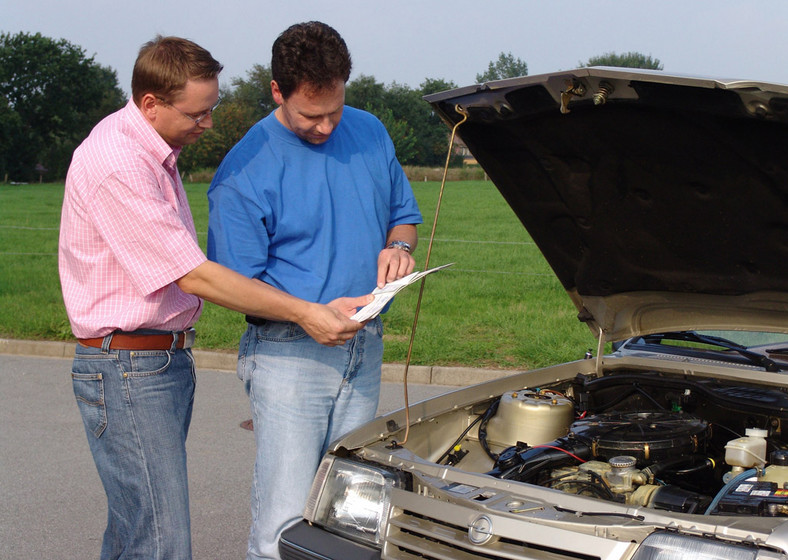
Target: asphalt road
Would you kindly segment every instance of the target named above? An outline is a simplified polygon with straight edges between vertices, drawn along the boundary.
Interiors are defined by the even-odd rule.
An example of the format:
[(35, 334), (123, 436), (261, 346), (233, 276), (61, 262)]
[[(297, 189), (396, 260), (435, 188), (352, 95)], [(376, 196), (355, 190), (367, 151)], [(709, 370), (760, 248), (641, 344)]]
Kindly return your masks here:
[[(83, 427), (71, 388), (70, 359), (29, 357), (0, 354), (0, 559), (56, 559), (61, 560), (98, 558), (106, 516), (106, 500), (89, 451)], [(249, 520), (249, 490), (254, 454), (253, 434), (240, 425), (250, 417), (248, 402), (241, 383), (234, 373), (198, 369), (197, 393), (188, 444), (193, 547), (194, 559), (244, 559)], [(401, 384), (384, 382), (378, 414), (403, 407), (404, 400)], [(450, 386), (409, 384), (409, 398), (413, 403), (451, 390)]]

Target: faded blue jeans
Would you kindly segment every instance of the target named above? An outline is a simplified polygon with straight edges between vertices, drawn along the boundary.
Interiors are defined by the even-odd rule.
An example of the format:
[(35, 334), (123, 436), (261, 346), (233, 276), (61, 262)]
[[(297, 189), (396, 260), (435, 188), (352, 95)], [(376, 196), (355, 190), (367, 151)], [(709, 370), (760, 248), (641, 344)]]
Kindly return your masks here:
[(251, 500), (252, 518), (247, 559), (278, 558), (278, 542), (281, 532), (302, 517), (304, 506), (320, 460), (333, 440), (373, 418), (378, 406), (383, 346), (381, 320), (376, 317), (343, 346), (329, 347), (319, 344), (294, 323), (268, 321), (259, 326), (250, 325), (240, 341), (238, 374), (244, 381), (250, 400), (257, 449)]
[(90, 448), (108, 499), (108, 519), (101, 551), (101, 559), (179, 560), (192, 558), (185, 444), (191, 417), (195, 385), (194, 361), (190, 350), (135, 351), (107, 350), (77, 345), (72, 371), (73, 388), (87, 434)]

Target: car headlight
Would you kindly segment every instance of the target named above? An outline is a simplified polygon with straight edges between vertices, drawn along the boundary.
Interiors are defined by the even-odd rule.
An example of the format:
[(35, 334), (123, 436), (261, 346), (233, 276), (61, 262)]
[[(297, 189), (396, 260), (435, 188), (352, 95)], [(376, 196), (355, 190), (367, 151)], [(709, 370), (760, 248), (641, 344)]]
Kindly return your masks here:
[(402, 477), (384, 469), (353, 461), (334, 457), (329, 455), (323, 459), (317, 473), (305, 508), (304, 517), (309, 521), (348, 538), (370, 544), (380, 545), (386, 525), (390, 501), (390, 488), (404, 486)]
[(689, 558), (700, 560), (760, 560), (785, 558), (785, 555), (751, 546), (729, 544), (724, 542), (673, 533), (653, 533), (644, 540), (631, 560), (678, 560)]

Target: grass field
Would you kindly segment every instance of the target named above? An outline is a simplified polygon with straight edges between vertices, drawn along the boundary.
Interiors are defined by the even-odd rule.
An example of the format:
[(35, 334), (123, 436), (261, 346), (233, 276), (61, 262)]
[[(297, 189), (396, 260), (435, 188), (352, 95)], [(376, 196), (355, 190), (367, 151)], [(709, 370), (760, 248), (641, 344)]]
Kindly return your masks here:
[[(580, 358), (595, 342), (588, 329), (577, 321), (574, 307), (519, 221), (489, 181), (459, 181), (446, 184), (429, 266), (453, 262), (455, 266), (427, 277), (411, 363), (520, 369)], [(29, 185), (0, 185), (0, 337), (49, 340), (68, 340), (72, 337), (62, 302), (57, 272), (57, 244), (63, 184), (33, 184)], [(387, 362), (405, 362), (419, 287), (418, 283), (401, 292), (384, 318)], [(241, 315), (208, 303), (198, 325), (198, 348), (234, 351), (245, 324)], [(439, 191), (439, 182), (420, 182), (412, 184), (426, 223), (419, 228), (420, 242), (416, 252), (417, 270), (423, 270)], [(208, 215), (205, 183), (186, 185), (201, 245), (205, 248)]]

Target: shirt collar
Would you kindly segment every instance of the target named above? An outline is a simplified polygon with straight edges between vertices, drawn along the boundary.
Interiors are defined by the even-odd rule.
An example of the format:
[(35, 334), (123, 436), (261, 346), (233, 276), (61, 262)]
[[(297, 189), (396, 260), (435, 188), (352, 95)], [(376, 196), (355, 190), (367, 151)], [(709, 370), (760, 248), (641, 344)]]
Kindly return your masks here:
[(174, 148), (168, 144), (158, 133), (152, 125), (144, 116), (138, 107), (131, 98), (125, 108), (129, 122), (139, 136), (139, 140), (147, 151), (157, 159), (162, 165), (171, 170), (176, 168), (177, 159), (182, 149), (181, 147)]

